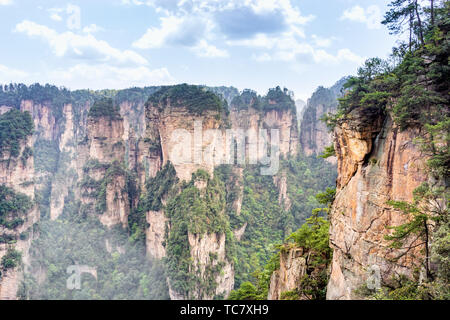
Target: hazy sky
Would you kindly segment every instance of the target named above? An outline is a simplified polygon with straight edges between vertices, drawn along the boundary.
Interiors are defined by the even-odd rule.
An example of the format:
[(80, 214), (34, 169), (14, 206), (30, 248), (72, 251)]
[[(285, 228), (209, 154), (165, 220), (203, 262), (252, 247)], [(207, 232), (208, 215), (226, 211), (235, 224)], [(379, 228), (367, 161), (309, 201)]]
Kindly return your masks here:
[(306, 100), (318, 85), (330, 86), (343, 76), (354, 73), (365, 58), (376, 56), (387, 57), (396, 41), (380, 23), (390, 1), (386, 0), (141, 0), (74, 0), (69, 2), (48, 0), (0, 0), (0, 82), (49, 83), (74, 89), (83, 88), (99, 89), (181, 83), (234, 86), (240, 89), (251, 88), (263, 94), (270, 88), (279, 85), (294, 91), (296, 97)]

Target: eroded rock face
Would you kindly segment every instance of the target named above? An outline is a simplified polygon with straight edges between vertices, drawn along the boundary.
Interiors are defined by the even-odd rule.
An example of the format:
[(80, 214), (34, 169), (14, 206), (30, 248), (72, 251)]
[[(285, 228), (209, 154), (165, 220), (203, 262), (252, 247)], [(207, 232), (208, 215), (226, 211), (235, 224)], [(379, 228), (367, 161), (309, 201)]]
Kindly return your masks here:
[(124, 159), (125, 150), (123, 141), (122, 139), (124, 132), (123, 120), (111, 120), (105, 117), (94, 119), (89, 119), (88, 124), (89, 152), (89, 158), (96, 159), (103, 163), (108, 163), (120, 159)]
[(268, 300), (279, 300), (282, 294), (283, 293), (297, 289), (301, 278), (307, 273), (307, 260), (305, 256), (303, 248), (293, 248), (280, 254), (280, 268), (273, 273), (271, 277), (268, 296)]
[(287, 179), (286, 172), (280, 172), (282, 173), (278, 176), (273, 176), (274, 183), (277, 188), (279, 192), (278, 202), (286, 211), (290, 210), (292, 204), (290, 198), (288, 197), (287, 190), (288, 186), (287, 185)]
[[(299, 141), (299, 135), (296, 114), (289, 110), (281, 110), (259, 111), (250, 106), (246, 109), (238, 110), (233, 108), (230, 113), (230, 119), (232, 128), (237, 129), (241, 129), (245, 132), (250, 129), (257, 133), (261, 130), (267, 130), (268, 135), (270, 136), (270, 130), (275, 129), (279, 130), (280, 143), (279, 147), (280, 155), (285, 156), (289, 155), (294, 156), (298, 153)], [(246, 152), (248, 155), (248, 147)], [(249, 141), (249, 146), (251, 142)]]
[(335, 128), (335, 149), (338, 160), (338, 174), (337, 187), (340, 188), (348, 183), (348, 182), (355, 173), (364, 163), (371, 152), (375, 139), (381, 130), (385, 117), (379, 109), (364, 109), (360, 108), (353, 111)]
[[(0, 243), (0, 261), (10, 248), (20, 252), (22, 256), (22, 264), (14, 268), (4, 270), (0, 278), (0, 300), (12, 300), (17, 299), (17, 292), (20, 284), (23, 278), (23, 271), (29, 264), (29, 251), (33, 237), (33, 225), (39, 221), (40, 216), (37, 206), (33, 205), (31, 209), (22, 216), (24, 223), (13, 229), (8, 229), (0, 225), (0, 236), (11, 237), (16, 240), (15, 244)], [(21, 193), (27, 195), (34, 202), (34, 160), (33, 156), (29, 156), (27, 160), (23, 162), (19, 157), (10, 159), (10, 155), (5, 152), (0, 160), (0, 184), (4, 185), (12, 189), (17, 193)], [(32, 144), (31, 135), (25, 142), (21, 143), (20, 155), (22, 155), (26, 147), (31, 148)], [(19, 235), (27, 233), (27, 237), (23, 238)]]
[[(337, 110), (338, 103), (337, 99), (342, 95), (343, 86), (347, 78), (343, 78), (330, 88), (319, 87), (313, 94), (312, 97), (308, 100), (307, 105), (302, 115), (300, 136), (300, 142), (302, 151), (308, 156), (313, 155), (320, 155), (326, 147), (330, 146), (333, 142), (333, 134), (330, 133), (325, 123), (321, 119), (329, 113), (335, 113)], [(326, 160), (334, 165), (337, 160), (335, 157), (331, 157)]]
[[(325, 148), (331, 145), (333, 140), (332, 135), (329, 131), (325, 123), (320, 119), (326, 114), (331, 112), (332, 113), (336, 111), (335, 105), (329, 106), (321, 104), (317, 106), (308, 106), (304, 113), (304, 117), (301, 124), (301, 128), (300, 141), (303, 152), (308, 156), (321, 154)], [(336, 163), (336, 158), (333, 157), (328, 159), (333, 163)]]
[(405, 222), (405, 215), (392, 209), (386, 202), (390, 200), (411, 201), (413, 190), (428, 179), (424, 169), (425, 158), (412, 140), (419, 135), (419, 129), (400, 130), (393, 122), (389, 114), (385, 116), (379, 112), (365, 109), (353, 112), (348, 120), (342, 122), (336, 129), (335, 147), (338, 159), (338, 175), (337, 192), (330, 216), (330, 245), (334, 249), (331, 274), (327, 292), (327, 299), (356, 299), (354, 291), (364, 285), (373, 270), (379, 271), (381, 284), (388, 282), (395, 273), (411, 276), (415, 265), (411, 255), (421, 256), (419, 246), (394, 264), (390, 259), (396, 257), (404, 251), (387, 248), (389, 244), (383, 237), (391, 232), (385, 227), (398, 225)]
[(157, 259), (161, 259), (166, 256), (166, 250), (163, 244), (165, 240), (165, 236), (167, 224), (167, 219), (163, 211), (149, 211), (146, 215), (146, 220), (149, 226), (146, 230), (146, 250), (148, 256)]
[(193, 292), (189, 298), (198, 299), (211, 299), (215, 296), (228, 296), (234, 286), (234, 269), (232, 265), (228, 260), (226, 256), (226, 239), (225, 234), (207, 234), (201, 235), (188, 233), (188, 237), (191, 256), (193, 260), (193, 264), (191, 272), (198, 275), (202, 279), (207, 279), (209, 276), (208, 271), (213, 269), (217, 266), (219, 266), (221, 270), (215, 277), (216, 288), (214, 294), (209, 294), (200, 289)]
[(125, 228), (128, 224), (128, 216), (130, 212), (128, 193), (123, 191), (127, 190), (126, 189), (126, 177), (122, 175), (119, 175), (114, 177), (108, 184), (106, 188), (106, 210), (100, 218), (103, 225), (110, 227), (120, 224)]
[(167, 106), (162, 109), (159, 106), (149, 105), (146, 112), (147, 123), (146, 142), (150, 150), (148, 158), (150, 166), (149, 172), (155, 175), (161, 165), (165, 165), (169, 161), (174, 165), (177, 175), (180, 180), (189, 181), (193, 173), (200, 169), (206, 170), (212, 177), (214, 171), (215, 163), (203, 158), (204, 150), (214, 142), (213, 138), (208, 139), (205, 133), (209, 130), (214, 130), (223, 127), (223, 121), (218, 116), (217, 112), (209, 111), (205, 111), (200, 115), (193, 114), (183, 107), (173, 107)]

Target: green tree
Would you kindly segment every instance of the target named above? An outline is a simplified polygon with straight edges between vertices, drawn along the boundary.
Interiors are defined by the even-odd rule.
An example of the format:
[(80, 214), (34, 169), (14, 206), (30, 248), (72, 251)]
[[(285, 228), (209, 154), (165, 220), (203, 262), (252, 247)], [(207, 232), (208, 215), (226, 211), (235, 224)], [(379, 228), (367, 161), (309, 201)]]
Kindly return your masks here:
[(446, 196), (445, 192), (445, 188), (431, 188), (426, 182), (414, 191), (414, 201), (411, 203), (403, 201), (389, 201), (388, 204), (405, 214), (408, 219), (406, 223), (388, 228), (395, 231), (390, 235), (385, 236), (385, 239), (391, 242), (391, 248), (400, 249), (400, 254), (396, 256), (394, 260), (398, 260), (411, 252), (414, 248), (423, 247), (424, 257), (422, 264), (425, 269), (428, 280), (433, 280), (433, 276), (430, 266), (430, 246), (432, 238), (432, 233), (433, 225), (439, 224), (447, 222), (449, 213), (448, 208), (443, 204)]

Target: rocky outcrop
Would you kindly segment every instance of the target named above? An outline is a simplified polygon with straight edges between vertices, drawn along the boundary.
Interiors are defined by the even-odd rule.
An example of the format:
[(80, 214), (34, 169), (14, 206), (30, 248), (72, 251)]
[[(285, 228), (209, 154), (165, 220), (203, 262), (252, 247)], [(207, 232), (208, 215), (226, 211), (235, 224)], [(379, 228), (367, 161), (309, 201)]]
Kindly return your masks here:
[[(80, 91), (76, 93), (64, 92), (55, 89), (56, 96), (44, 101), (38, 90), (35, 99), (22, 100), (18, 106), (1, 106), (0, 114), (14, 108), (31, 112), (36, 131), (25, 144), (29, 147), (43, 146), (38, 150), (41, 162), (39, 170), (34, 168), (32, 156), (24, 165), (18, 162), (7, 167), (5, 161), (0, 161), (0, 183), (8, 185), (31, 198), (45, 190), (49, 208), (41, 212), (35, 207), (28, 213), (28, 217), (23, 226), (14, 231), (17, 237), (31, 227), (41, 215), (55, 220), (66, 212), (67, 203), (81, 201), (80, 212), (98, 217), (101, 223), (108, 227), (119, 225), (127, 228), (129, 213), (139, 205), (139, 196), (144, 194), (150, 178), (154, 178), (164, 165), (171, 161), (180, 180), (190, 181), (193, 173), (201, 168), (213, 176), (217, 163), (204, 158), (198, 161), (198, 151), (205, 152), (216, 138), (208, 135), (208, 130), (218, 129), (224, 134), (226, 129), (261, 130), (278, 129), (280, 134), (280, 154), (286, 157), (298, 154), (299, 148), (299, 134), (295, 109), (279, 108), (274, 101), (268, 101), (269, 108), (263, 111), (250, 107), (246, 110), (224, 109), (219, 112), (210, 109), (195, 113), (180, 101), (173, 105), (144, 104), (148, 97), (136, 99), (131, 91), (124, 94), (118, 92), (115, 102), (119, 113), (113, 117), (101, 116), (92, 117), (89, 112), (96, 101), (112, 93)], [(234, 284), (234, 266), (226, 256), (226, 237), (224, 233), (189, 234), (189, 242), (194, 272), (201, 278), (207, 279), (214, 269), (214, 292), (194, 292), (192, 298), (211, 298), (228, 295)], [(163, 210), (145, 212), (147, 255), (152, 258), (161, 259), (166, 256), (165, 239), (171, 227)], [(15, 298), (20, 278), (20, 272), (11, 269), (3, 275), (0, 289), (1, 297)], [(236, 175), (237, 196), (231, 208), (240, 215), (244, 192), (243, 183), (243, 168), (237, 167), (232, 169)], [(180, 145), (190, 150), (192, 163), (173, 162), (172, 156)], [(27, 252), (33, 235), (25, 240), (18, 240), (16, 248), (23, 253), (24, 266), (28, 258)], [(281, 191), (280, 202), (288, 203), (285, 178), (281, 177), (278, 185)], [(238, 241), (244, 236), (247, 227), (247, 222), (233, 232)], [(130, 176), (137, 181), (135, 193), (132, 197), (127, 191)], [(237, 94), (234, 89), (227, 93), (226, 88), (221, 88), (229, 104)], [(197, 180), (194, 185), (200, 190), (204, 190), (208, 185)], [(181, 129), (187, 134), (174, 141), (176, 131)], [(0, 244), (0, 256), (5, 253), (6, 245)], [(171, 289), (171, 298), (183, 298)], [(219, 144), (225, 145), (225, 134)], [(197, 129), (203, 133), (198, 140)], [(182, 140), (188, 136), (192, 137), (190, 141)], [(147, 92), (156, 92), (156, 87)]]
[(330, 215), (330, 245), (334, 249), (331, 274), (327, 294), (327, 299), (356, 299), (355, 290), (366, 284), (366, 280), (375, 272), (379, 276), (380, 284), (386, 284), (395, 275), (411, 276), (415, 267), (412, 255), (421, 256), (420, 246), (412, 250), (394, 263), (393, 259), (403, 253), (402, 249), (391, 249), (384, 237), (392, 231), (386, 227), (398, 225), (405, 222), (405, 215), (392, 209), (386, 202), (390, 200), (411, 201), (414, 189), (428, 179), (424, 169), (425, 158), (413, 141), (420, 133), (420, 129), (412, 128), (402, 131), (394, 124), (390, 115), (386, 115), (376, 109), (358, 108), (350, 113), (348, 117), (340, 122), (335, 130), (335, 148), (338, 160), (337, 194)]
[(146, 116), (147, 118), (147, 132), (145, 137), (150, 151), (149, 155), (150, 165), (149, 171), (153, 173), (158, 171), (158, 167), (165, 164), (169, 161), (174, 165), (177, 175), (180, 180), (189, 181), (193, 173), (200, 169), (207, 171), (211, 175), (213, 174), (215, 163), (203, 157), (204, 151), (213, 142), (212, 138), (208, 139), (204, 133), (211, 130), (223, 128), (223, 122), (215, 111), (205, 111), (200, 114), (191, 113), (186, 107), (176, 107), (166, 106), (162, 108), (158, 105), (150, 104), (147, 108)]
[(82, 186), (85, 190), (85, 195), (82, 199), (83, 204), (88, 205), (95, 205), (97, 213), (101, 214), (100, 219), (103, 225), (110, 227), (120, 224), (125, 227), (128, 225), (128, 216), (130, 212), (130, 201), (127, 190), (127, 174), (124, 166), (125, 156), (125, 143), (123, 140), (124, 131), (123, 122), (123, 118), (113, 119), (106, 117), (89, 117), (87, 127), (87, 140), (86, 145), (89, 162), (85, 164), (83, 176), (83, 180), (91, 183), (86, 183)]
[(147, 255), (152, 258), (161, 259), (166, 256), (166, 250), (163, 244), (165, 240), (166, 230), (168, 227), (168, 220), (165, 215), (163, 211), (151, 211), (147, 212), (146, 216), (146, 220), (149, 226), (146, 230), (146, 245)]
[(278, 200), (279, 204), (283, 207), (285, 211), (289, 211), (291, 207), (292, 203), (288, 196), (287, 189), (288, 189), (286, 172), (284, 171), (278, 175), (273, 177), (274, 183), (278, 190), (279, 196), (278, 195)]
[(225, 234), (206, 234), (202, 235), (189, 233), (188, 238), (191, 256), (193, 261), (191, 273), (196, 274), (200, 281), (209, 281), (211, 275), (214, 279), (216, 288), (213, 294), (207, 292), (199, 288), (191, 293), (190, 299), (212, 299), (216, 296), (221, 296), (226, 297), (230, 293), (234, 286), (234, 270), (233, 266), (228, 260), (226, 256), (226, 239)]
[(298, 288), (300, 279), (307, 273), (307, 260), (305, 257), (303, 248), (291, 248), (291, 249), (282, 251), (280, 254), (280, 266), (278, 270), (274, 271), (271, 277), (269, 287), (268, 300), (280, 300), (283, 293), (295, 290)]

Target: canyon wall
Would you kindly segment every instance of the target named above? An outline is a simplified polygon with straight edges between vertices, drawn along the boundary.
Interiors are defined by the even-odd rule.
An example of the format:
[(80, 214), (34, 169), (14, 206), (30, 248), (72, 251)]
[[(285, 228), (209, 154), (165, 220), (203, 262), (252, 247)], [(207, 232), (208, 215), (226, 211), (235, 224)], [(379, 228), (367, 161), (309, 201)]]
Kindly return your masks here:
[[(337, 194), (330, 215), (330, 244), (333, 249), (333, 260), (327, 294), (327, 299), (353, 299), (358, 298), (354, 291), (365, 286), (368, 279), (374, 275), (379, 277), (381, 285), (388, 284), (394, 275), (402, 275), (411, 276), (415, 266), (414, 255), (421, 257), (420, 246), (413, 249), (394, 263), (394, 259), (407, 249), (391, 249), (384, 237), (392, 232), (386, 227), (399, 225), (405, 222), (405, 215), (393, 209), (386, 202), (390, 200), (411, 201), (414, 189), (427, 180), (424, 165), (425, 157), (413, 141), (420, 133), (420, 129), (412, 128), (402, 131), (393, 122), (390, 114), (384, 114), (377, 109), (361, 108), (354, 109), (344, 120), (339, 122), (335, 130), (335, 147), (338, 163)], [(410, 244), (414, 248), (414, 239)]]

